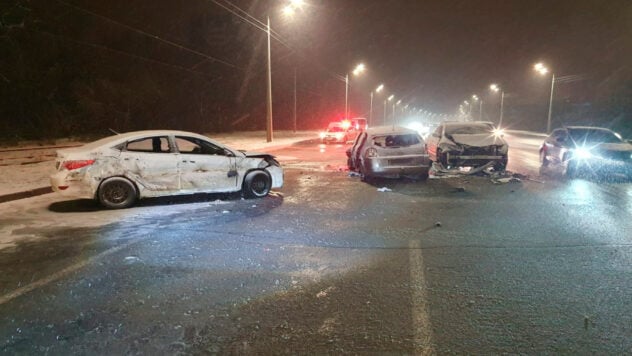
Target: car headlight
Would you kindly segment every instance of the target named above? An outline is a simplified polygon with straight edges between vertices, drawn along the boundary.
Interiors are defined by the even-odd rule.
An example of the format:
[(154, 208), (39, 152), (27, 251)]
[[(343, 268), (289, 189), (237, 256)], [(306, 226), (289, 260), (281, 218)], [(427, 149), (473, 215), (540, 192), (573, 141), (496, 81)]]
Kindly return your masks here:
[(320, 132), (319, 135), (321, 139), (324, 138), (325, 138), (326, 134), (325, 132)]
[(501, 129), (497, 128), (499, 129), (494, 129), (493, 132), (494, 136), (499, 137), (497, 138), (503, 137), (505, 132), (504, 133), (504, 129)]
[(344, 134), (342, 133), (337, 133), (336, 132), (335, 137), (340, 140), (341, 139), (343, 138)]
[(592, 153), (587, 148), (581, 147), (580, 148), (576, 148), (574, 151), (574, 157), (580, 159), (588, 159), (592, 157)]

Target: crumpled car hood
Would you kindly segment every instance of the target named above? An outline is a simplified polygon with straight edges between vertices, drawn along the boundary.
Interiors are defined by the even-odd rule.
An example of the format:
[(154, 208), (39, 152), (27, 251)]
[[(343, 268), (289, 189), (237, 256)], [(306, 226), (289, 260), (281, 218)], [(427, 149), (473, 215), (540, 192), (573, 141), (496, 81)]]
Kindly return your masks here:
[(506, 145), (506, 142), (501, 138), (494, 135), (486, 134), (452, 134), (452, 138), (455, 143), (461, 144), (474, 147), (484, 147), (493, 145), (498, 146)]
[(274, 156), (273, 155), (259, 152), (241, 151), (246, 157), (253, 158), (265, 158), (269, 157), (274, 158)]

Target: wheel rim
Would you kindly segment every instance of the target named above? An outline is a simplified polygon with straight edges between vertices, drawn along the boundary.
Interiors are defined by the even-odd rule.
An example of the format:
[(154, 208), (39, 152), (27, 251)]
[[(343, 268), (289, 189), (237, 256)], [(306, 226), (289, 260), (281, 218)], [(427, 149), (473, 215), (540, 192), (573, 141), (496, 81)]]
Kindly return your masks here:
[(268, 185), (267, 180), (266, 178), (260, 175), (258, 175), (258, 176), (254, 178), (251, 185), (251, 189), (253, 193), (259, 196), (267, 194), (268, 189)]
[(108, 185), (104, 192), (103, 196), (105, 200), (111, 203), (116, 204), (120, 204), (124, 202), (129, 198), (130, 194), (128, 189), (126, 185), (117, 182), (113, 182)]

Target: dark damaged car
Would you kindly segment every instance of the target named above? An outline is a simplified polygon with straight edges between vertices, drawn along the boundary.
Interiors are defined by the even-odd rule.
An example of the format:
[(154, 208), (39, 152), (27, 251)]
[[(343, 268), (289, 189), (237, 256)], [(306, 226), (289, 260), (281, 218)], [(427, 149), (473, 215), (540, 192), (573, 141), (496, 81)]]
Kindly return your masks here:
[(423, 138), (414, 130), (401, 127), (385, 126), (370, 128), (360, 134), (354, 142), (353, 146), (346, 151), (349, 170), (359, 172), (362, 181), (368, 181), (375, 177), (388, 178), (397, 178), (403, 176), (410, 176), (422, 179), (428, 179), (430, 163)]
[(271, 189), (283, 187), (283, 170), (273, 156), (266, 154), (244, 152), (230, 148), (206, 137), (195, 133), (179, 131), (153, 130), (126, 133), (104, 138), (77, 148), (64, 149), (57, 152), (56, 171), (51, 177), (51, 183), (53, 190), (67, 196), (95, 199), (108, 208), (125, 208), (134, 204), (139, 198), (200, 193), (225, 193), (242, 191), (246, 197), (265, 197)]
[(552, 165), (562, 167), (565, 175), (571, 178), (576, 176), (597, 174), (603, 176), (616, 174), (627, 175), (628, 178), (632, 177), (632, 144), (623, 140), (621, 136), (617, 133), (605, 128), (580, 126), (570, 126), (556, 129), (546, 138), (540, 149), (540, 160), (543, 168)]
[(443, 122), (426, 140), (429, 155), (431, 160), (439, 163), (446, 167), (479, 167), (491, 162), (495, 170), (504, 170), (508, 162), (508, 153), (509, 147), (502, 134), (490, 122)]

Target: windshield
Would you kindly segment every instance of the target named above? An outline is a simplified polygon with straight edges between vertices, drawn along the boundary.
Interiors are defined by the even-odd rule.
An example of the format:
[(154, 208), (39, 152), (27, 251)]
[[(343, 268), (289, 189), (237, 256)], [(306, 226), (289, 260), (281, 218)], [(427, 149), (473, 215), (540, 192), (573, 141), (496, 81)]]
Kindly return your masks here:
[(613, 132), (608, 130), (598, 129), (568, 129), (569, 133), (572, 140), (577, 143), (590, 143), (594, 144), (601, 143), (620, 143), (623, 141)]

